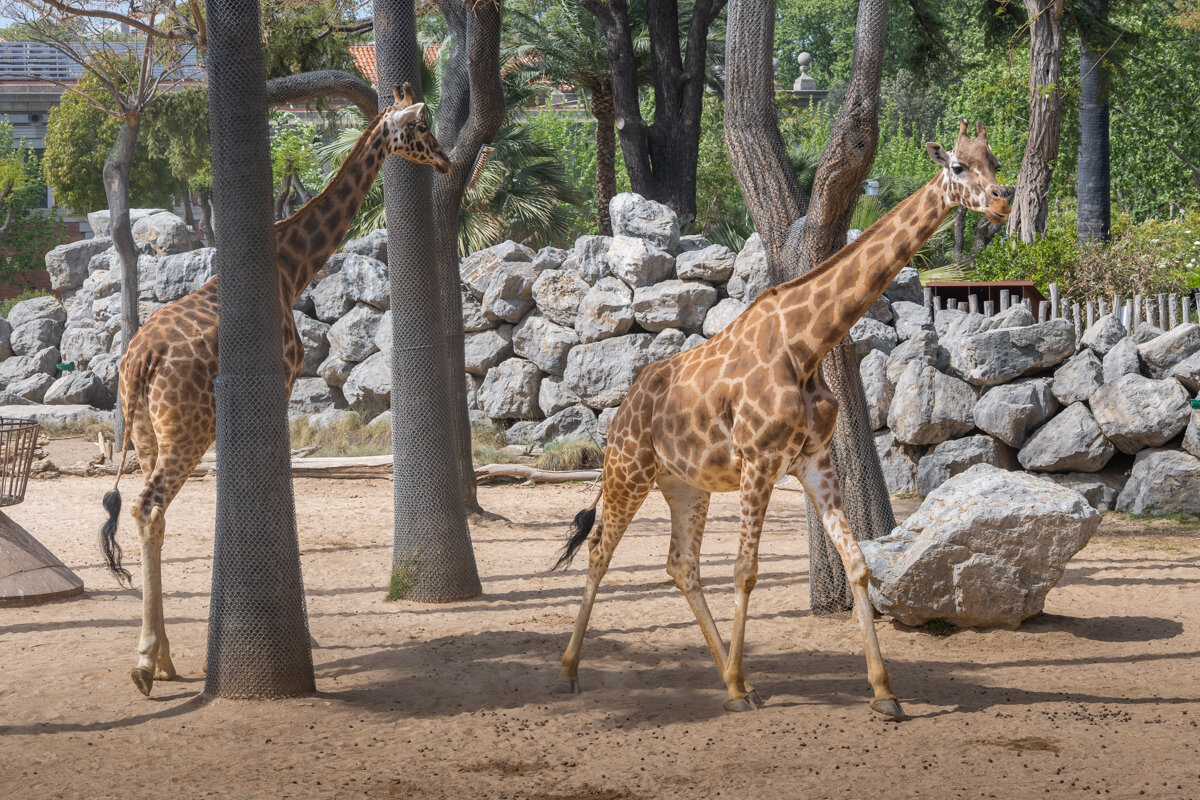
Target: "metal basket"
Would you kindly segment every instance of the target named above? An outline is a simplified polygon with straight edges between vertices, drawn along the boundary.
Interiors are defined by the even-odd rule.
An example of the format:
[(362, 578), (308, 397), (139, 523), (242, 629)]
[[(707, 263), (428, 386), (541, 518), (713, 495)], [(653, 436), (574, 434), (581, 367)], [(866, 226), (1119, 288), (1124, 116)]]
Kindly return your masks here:
[(40, 426), (37, 421), (16, 418), (0, 417), (0, 507), (15, 505), (23, 501), (36, 445)]

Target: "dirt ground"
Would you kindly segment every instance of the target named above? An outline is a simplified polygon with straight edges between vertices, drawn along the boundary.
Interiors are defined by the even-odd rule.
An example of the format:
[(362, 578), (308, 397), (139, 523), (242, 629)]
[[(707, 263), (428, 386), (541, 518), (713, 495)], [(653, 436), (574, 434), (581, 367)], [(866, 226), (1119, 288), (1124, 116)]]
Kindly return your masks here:
[[(669, 519), (661, 496), (652, 494), (620, 546), (597, 603), (581, 666), (582, 695), (551, 694), (583, 585), (582, 558), (564, 575), (547, 572), (571, 517), (594, 491), (584, 486), (483, 488), (482, 503), (511, 520), (473, 526), (483, 596), (445, 607), (384, 601), (391, 541), (390, 482), (297, 480), (298, 517), (318, 694), (280, 702), (201, 701), (216, 484), (211, 478), (190, 481), (169, 512), (163, 569), (167, 623), (180, 680), (157, 683), (148, 700), (130, 682), (140, 618), (140, 593), (120, 588), (101, 566), (95, 535), (109, 478), (31, 482), (25, 504), (5, 510), (73, 568), (88, 585), (85, 597), (33, 608), (0, 609), (0, 798), (539, 798), (543, 800), (606, 800), (654, 798), (993, 797), (1076, 796), (1200, 798), (1200, 525), (1110, 517), (1047, 600), (1046, 612), (1015, 631), (960, 631), (941, 638), (879, 620), (881, 647), (909, 719), (895, 723), (871, 712), (860, 637), (850, 617), (815, 618), (809, 612), (802, 495), (778, 491), (767, 522), (747, 638), (747, 674), (768, 704), (755, 713), (723, 713), (724, 694), (691, 612), (663, 571)], [(714, 497), (705, 547), (704, 576), (718, 624), (728, 632), (737, 513), (735, 496)], [(119, 535), (137, 577), (137, 542), (127, 517)], [(898, 501), (901, 517), (917, 505)]]

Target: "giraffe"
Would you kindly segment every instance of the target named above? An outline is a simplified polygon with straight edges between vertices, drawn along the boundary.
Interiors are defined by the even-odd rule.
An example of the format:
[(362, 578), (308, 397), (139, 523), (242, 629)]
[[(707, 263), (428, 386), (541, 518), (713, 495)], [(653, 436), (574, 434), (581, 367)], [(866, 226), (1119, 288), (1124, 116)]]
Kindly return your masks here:
[[(219, 305), (217, 277), (212, 278), (196, 291), (157, 310), (130, 341), (119, 366), (122, 406), (126, 427), (115, 487), (102, 500), (108, 516), (100, 531), (101, 545), (109, 567), (120, 584), (130, 583), (130, 573), (121, 566), (121, 550), (115, 539), (121, 502), (117, 485), (131, 439), (143, 472), (144, 486), (130, 509), (138, 530), (143, 580), (143, 617), (136, 664), (129, 675), (140, 692), (148, 697), (156, 680), (170, 680), (176, 676), (165, 631), (160, 568), (166, 510), (215, 438), (215, 405), (213, 383), (218, 373), (217, 332)], [(423, 103), (417, 103), (409, 84), (394, 90), (394, 102), (372, 120), (329, 185), (287, 219), (275, 223), (282, 317), (285, 372), (289, 392), (302, 367), (303, 349), (290, 309), (332, 253), (338, 248), (385, 159), (393, 153), (444, 174), (451, 172), (451, 164), (429, 129)]]
[[(756, 583), (759, 538), (774, 483), (789, 473), (802, 483), (838, 551), (852, 587), (856, 616), (864, 639), (873, 710), (891, 717), (903, 716), (880, 653), (867, 593), (868, 570), (842, 509), (841, 489), (828, 451), (839, 404), (818, 370), (823, 356), (842, 338), (959, 203), (982, 213), (995, 224), (1004, 221), (1010, 210), (1007, 190), (996, 182), (997, 161), (989, 148), (982, 122), (970, 138), (963, 120), (952, 152), (931, 141), (925, 149), (941, 169), (929, 183), (890, 211), (855, 240), (806, 275), (765, 291), (738, 317), (705, 344), (648, 365), (637, 378), (611, 423), (599, 493), (591, 506), (578, 513), (556, 568), (565, 567), (585, 540), (589, 545), (588, 580), (571, 638), (563, 656), (558, 691), (579, 692), (578, 669), (582, 642), (600, 581), (625, 530), (656, 482), (672, 515), (667, 571), (690, 604), (727, 692), (726, 711), (748, 711), (764, 705), (743, 674), (744, 635), (750, 595)], [(741, 532), (734, 567), (735, 613), (727, 651), (707, 605), (699, 574), (700, 548), (711, 492), (740, 491)], [(589, 539), (601, 496), (601, 524)]]

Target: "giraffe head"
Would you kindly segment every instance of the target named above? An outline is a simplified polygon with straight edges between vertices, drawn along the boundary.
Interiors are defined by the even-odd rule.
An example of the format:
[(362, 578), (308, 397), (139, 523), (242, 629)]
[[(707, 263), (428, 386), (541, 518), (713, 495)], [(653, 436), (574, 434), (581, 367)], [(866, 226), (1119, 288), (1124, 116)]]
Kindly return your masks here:
[(954, 149), (948, 152), (937, 142), (927, 142), (926, 149), (933, 161), (943, 167), (941, 178), (947, 193), (947, 200), (952, 204), (960, 204), (972, 210), (983, 213), (991, 223), (998, 224), (1004, 222), (1011, 211), (1009, 190), (998, 183), (995, 176), (1000, 164), (988, 146), (985, 127), (982, 122), (977, 122), (974, 138), (967, 135), (968, 122), (962, 119)]
[(402, 91), (399, 87), (394, 88), (395, 103), (384, 109), (381, 122), (390, 153), (399, 155), (418, 164), (429, 164), (437, 173), (448, 174), (452, 169), (451, 164), (430, 130), (427, 122), (424, 103), (417, 103), (410, 84), (405, 83)]

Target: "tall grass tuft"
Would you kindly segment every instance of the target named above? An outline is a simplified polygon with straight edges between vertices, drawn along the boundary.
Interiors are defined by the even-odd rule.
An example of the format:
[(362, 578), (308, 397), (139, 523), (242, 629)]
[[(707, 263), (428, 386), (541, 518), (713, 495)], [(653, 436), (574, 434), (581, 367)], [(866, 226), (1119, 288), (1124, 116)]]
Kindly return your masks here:
[(361, 412), (323, 428), (317, 429), (309, 425), (306, 418), (299, 418), (291, 422), (289, 429), (292, 448), (298, 448), (316, 445), (320, 448), (312, 455), (328, 457), (348, 457), (374, 455), (383, 455), (391, 453), (391, 423), (366, 424), (370, 421)]
[(544, 445), (543, 452), (537, 457), (536, 466), (540, 469), (551, 471), (570, 471), (597, 468), (603, 464), (603, 450), (594, 442), (589, 439), (567, 438), (553, 440)]

